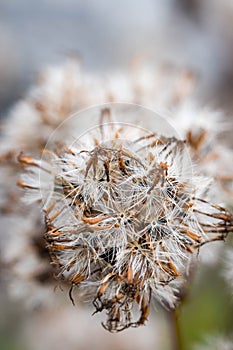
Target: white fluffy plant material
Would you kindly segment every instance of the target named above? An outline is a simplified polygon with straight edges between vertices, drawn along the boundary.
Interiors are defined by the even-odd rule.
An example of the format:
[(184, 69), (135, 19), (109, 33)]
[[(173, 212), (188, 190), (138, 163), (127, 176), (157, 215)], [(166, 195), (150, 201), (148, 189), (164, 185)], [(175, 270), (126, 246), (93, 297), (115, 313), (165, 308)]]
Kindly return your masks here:
[(188, 98), (182, 102), (172, 115), (170, 119), (173, 125), (177, 127), (179, 134), (182, 138), (186, 139), (191, 157), (197, 167), (197, 171), (208, 177), (213, 179), (213, 184), (211, 193), (214, 199), (222, 202), (231, 203), (233, 192), (233, 164), (229, 161), (233, 156), (233, 152), (229, 145), (230, 135), (232, 128), (232, 124), (228, 121), (221, 111), (216, 110), (206, 107), (197, 106), (192, 99)]
[[(69, 127), (74, 127), (65, 122), (70, 116), (80, 110), (93, 105), (114, 101), (140, 104), (161, 112), (164, 117), (170, 116), (171, 121), (178, 130), (182, 138), (186, 139), (192, 156), (202, 172), (207, 175), (215, 178), (215, 194), (220, 197), (224, 194), (225, 198), (232, 196), (233, 165), (228, 160), (232, 155), (232, 150), (220, 141), (219, 137), (227, 127), (223, 115), (205, 107), (198, 107), (193, 99), (193, 93), (197, 84), (194, 74), (184, 69), (176, 69), (171, 66), (134, 63), (128, 71), (122, 72), (111, 72), (101, 75), (90, 73), (84, 70), (76, 59), (69, 59), (63, 64), (51, 66), (43, 71), (34, 87), (30, 89), (27, 95), (12, 108), (3, 126), (3, 133), (0, 145), (0, 158), (1, 162), (5, 161), (5, 166), (12, 167), (15, 173), (14, 162), (20, 150), (35, 155), (45, 146), (52, 132), (57, 129), (55, 134), (58, 141), (64, 139), (68, 142), (67, 138), (70, 134)], [(64, 128), (56, 128), (64, 122)], [(61, 129), (61, 134), (57, 131)]]
[[(154, 298), (167, 307), (175, 307), (178, 291), (185, 282), (190, 265), (196, 258), (202, 246), (213, 241), (224, 240), (228, 233), (232, 231), (232, 216), (222, 207), (209, 202), (208, 193), (208, 181), (201, 176), (192, 172), (192, 163), (184, 140), (179, 140), (167, 122), (152, 112), (141, 107), (124, 104), (112, 104), (87, 110), (67, 122), (81, 127), (72, 130), (73, 142), (53, 143), (57, 136), (53, 134), (47, 145), (49, 150), (45, 150), (42, 163), (23, 155), (18, 159), (27, 172), (19, 183), (21, 187), (32, 190), (33, 196), (36, 190), (42, 194), (42, 204), (46, 225), (45, 237), (52, 261), (58, 270), (58, 275), (71, 284), (70, 296), (72, 300), (72, 288), (79, 285), (91, 295), (95, 312), (106, 311), (107, 319), (102, 325), (108, 330), (114, 332), (144, 324), (149, 316), (151, 298)], [(34, 181), (35, 169), (40, 169), (41, 185)], [(92, 128), (85, 132), (88, 122)], [(46, 175), (49, 179), (46, 185)]]
[[(42, 73), (35, 86), (31, 88), (25, 98), (14, 106), (5, 122), (0, 147), (1, 152), (0, 159), (2, 167), (1, 172), (1, 196), (0, 207), (2, 215), (9, 215), (9, 219), (16, 218), (20, 215), (29, 215), (30, 208), (24, 208), (20, 203), (20, 196), (15, 184), (19, 177), (18, 158), (22, 167), (27, 167), (31, 164), (26, 164), (30, 157), (39, 157), (53, 131), (52, 142), (45, 148), (54, 150), (54, 145), (59, 148), (59, 142), (70, 144), (76, 137), (76, 130), (81, 134), (90, 127), (99, 124), (99, 114), (89, 110), (91, 114), (88, 121), (83, 118), (69, 118), (74, 112), (94, 104), (111, 101), (122, 101), (143, 104), (152, 108), (162, 110), (165, 117), (167, 109), (171, 111), (170, 115), (178, 129), (182, 139), (187, 139), (186, 145), (189, 149), (191, 157), (195, 160), (195, 172), (214, 177), (212, 188), (217, 201), (223, 203), (231, 196), (232, 182), (232, 163), (228, 161), (232, 155), (232, 151), (220, 143), (218, 138), (222, 117), (221, 115), (216, 123), (215, 113), (202, 108), (193, 107), (192, 96), (195, 80), (194, 75), (186, 70), (178, 69), (167, 65), (161, 66), (133, 64), (128, 72), (112, 72), (108, 74), (100, 75), (86, 72), (75, 59), (71, 59), (63, 64), (51, 66), (46, 69)], [(129, 110), (123, 116), (132, 114), (128, 121), (135, 119), (135, 124), (153, 131), (155, 127), (155, 121), (147, 115), (143, 121), (139, 112), (137, 116)], [(42, 192), (53, 187), (53, 179), (48, 172), (40, 173), (41, 178)], [(40, 167), (34, 164), (29, 177), (25, 174), (21, 181), (30, 185), (36, 180)], [(36, 189), (27, 189), (26, 195), (28, 203), (39, 199), (40, 194)], [(40, 234), (33, 226), (27, 236), (28, 244), (37, 255), (35, 247), (32, 243), (33, 232)], [(22, 258), (22, 251), (18, 250), (18, 259), (13, 260), (11, 266), (17, 265)], [(78, 145), (79, 149), (85, 146), (90, 140), (88, 134), (82, 138), (83, 145)], [(23, 224), (22, 225), (19, 235), (26, 236)], [(33, 282), (33, 273), (27, 278)], [(162, 135), (164, 130), (161, 122), (160, 131)], [(92, 138), (89, 147), (94, 147)], [(126, 138), (130, 139), (132, 135), (127, 134)], [(33, 214), (40, 218), (40, 213)], [(132, 132), (129, 127), (126, 132)], [(64, 127), (59, 127), (60, 123)]]
[[(30, 152), (45, 145), (50, 134), (64, 121), (74, 113), (86, 107), (102, 103), (111, 102), (124, 102), (141, 104), (152, 108), (161, 109), (166, 109), (180, 103), (191, 93), (193, 77), (191, 73), (185, 70), (179, 69), (169, 66), (134, 64), (128, 71), (122, 72), (111, 72), (101, 75), (90, 73), (84, 70), (77, 59), (69, 59), (64, 63), (48, 67), (42, 71), (35, 86), (31, 88), (25, 98), (18, 102), (11, 110), (4, 126), (3, 141), (1, 144), (1, 152), (21, 149), (30, 149)], [(65, 137), (65, 128), (63, 128), (63, 137)]]

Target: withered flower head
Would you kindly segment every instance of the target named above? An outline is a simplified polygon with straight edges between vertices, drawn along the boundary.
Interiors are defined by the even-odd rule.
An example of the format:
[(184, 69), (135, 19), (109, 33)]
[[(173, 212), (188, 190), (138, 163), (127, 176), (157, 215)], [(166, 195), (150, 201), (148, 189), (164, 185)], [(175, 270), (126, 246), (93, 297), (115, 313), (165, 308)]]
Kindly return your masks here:
[[(132, 124), (113, 122), (111, 118), (112, 109), (116, 115), (115, 107), (107, 106), (100, 111), (100, 125), (93, 128), (74, 141), (72, 145), (57, 144), (53, 151), (45, 151), (41, 161), (20, 154), (19, 162), (29, 170), (23, 175), (19, 185), (28, 189), (34, 201), (42, 196), (46, 227), (45, 237), (52, 261), (59, 271), (59, 275), (73, 286), (79, 286), (92, 295), (95, 312), (106, 310), (107, 319), (103, 326), (110, 331), (120, 331), (126, 328), (143, 325), (149, 316), (150, 305), (152, 296), (167, 307), (175, 307), (179, 287), (184, 283), (190, 264), (205, 243), (218, 240), (223, 240), (232, 229), (232, 217), (224, 208), (208, 202), (207, 192), (210, 181), (194, 174), (184, 141), (172, 136), (163, 135)], [(124, 118), (118, 109), (119, 119)], [(140, 108), (140, 118), (143, 118), (143, 112)]]

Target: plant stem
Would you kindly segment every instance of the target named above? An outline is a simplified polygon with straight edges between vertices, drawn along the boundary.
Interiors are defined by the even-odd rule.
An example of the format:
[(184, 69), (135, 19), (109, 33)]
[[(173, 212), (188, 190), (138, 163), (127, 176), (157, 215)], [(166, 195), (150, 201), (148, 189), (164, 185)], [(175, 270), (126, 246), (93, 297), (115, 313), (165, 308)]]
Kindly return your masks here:
[(173, 309), (168, 312), (167, 313), (170, 327), (172, 340), (172, 349), (175, 350), (183, 350), (183, 348), (181, 332), (179, 320), (179, 308), (175, 308), (177, 309)]

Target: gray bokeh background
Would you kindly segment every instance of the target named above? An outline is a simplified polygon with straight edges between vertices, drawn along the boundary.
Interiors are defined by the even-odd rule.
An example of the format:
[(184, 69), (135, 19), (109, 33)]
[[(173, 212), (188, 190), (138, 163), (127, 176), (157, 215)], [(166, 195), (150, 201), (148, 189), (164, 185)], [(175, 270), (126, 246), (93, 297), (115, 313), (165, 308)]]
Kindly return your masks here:
[(116, 2), (105, 0), (92, 1), (60, 0), (43, 0), (39, 1), (23, 0), (15, 1), (1, 0), (0, 9), (0, 103), (2, 112), (11, 105), (12, 101), (22, 96), (37, 74), (44, 65), (52, 64), (63, 60), (65, 56), (71, 53), (78, 54), (81, 58), (85, 67), (89, 70), (104, 71), (109, 69), (127, 67), (134, 56), (138, 56), (146, 60), (167, 62), (194, 69), (201, 78), (202, 82), (199, 95), (204, 101), (223, 105), (226, 109), (231, 102), (231, 94), (233, 82), (233, 67), (232, 63), (233, 45), (233, 3), (229, 0), (224, 0), (220, 2), (216, 0), (147, 0), (136, 2), (132, 0), (120, 0)]

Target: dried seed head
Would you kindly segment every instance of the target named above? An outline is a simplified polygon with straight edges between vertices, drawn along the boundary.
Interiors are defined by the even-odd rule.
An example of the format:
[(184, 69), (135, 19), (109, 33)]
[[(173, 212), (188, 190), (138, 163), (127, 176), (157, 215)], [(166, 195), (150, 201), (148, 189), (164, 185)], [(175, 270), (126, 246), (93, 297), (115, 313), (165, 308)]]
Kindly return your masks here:
[[(190, 264), (202, 246), (208, 242), (224, 239), (232, 229), (232, 216), (223, 208), (208, 202), (207, 193), (209, 181), (199, 176), (193, 175), (190, 159), (186, 149), (185, 142), (173, 136), (165, 136), (165, 128), (162, 133), (148, 131), (144, 128), (127, 123), (111, 122), (111, 114), (115, 114), (126, 121), (125, 107), (111, 105), (98, 110), (100, 114), (100, 124), (81, 136), (70, 145), (58, 145), (54, 151), (46, 151), (42, 160), (38, 161), (21, 155), (19, 159), (20, 163), (28, 168), (19, 185), (32, 192), (34, 197), (41, 190), (46, 226), (45, 237), (52, 261), (59, 271), (59, 275), (73, 286), (80, 285), (92, 295), (95, 312), (106, 310), (107, 319), (103, 326), (110, 331), (119, 331), (129, 327), (134, 327), (144, 324), (149, 315), (151, 296), (170, 308), (176, 304), (178, 289), (184, 282)], [(143, 108), (128, 108), (143, 120)], [(84, 113), (92, 115), (94, 110), (88, 110)], [(35, 181), (39, 171), (41, 181)]]
[[(58, 295), (54, 298), (52, 279), (46, 284), (38, 282), (38, 266), (43, 265), (43, 271), (50, 268), (45, 261), (40, 259), (41, 251), (33, 241), (41, 242), (41, 238), (43, 227), (39, 225), (40, 219), (40, 211), (23, 207), (20, 202), (20, 191), (16, 188), (15, 184), (19, 177), (20, 170), (16, 161), (18, 153), (22, 150), (32, 157), (37, 157), (41, 150), (45, 145), (49, 136), (59, 124), (65, 121), (65, 127), (57, 129), (53, 140), (59, 141), (64, 140), (69, 145), (78, 129), (80, 134), (92, 125), (99, 124), (99, 117), (92, 112), (91, 121), (86, 122), (85, 117), (72, 123), (67, 123), (67, 119), (71, 114), (88, 106), (111, 101), (125, 101), (145, 105), (156, 110), (163, 111), (164, 117), (170, 114), (166, 112), (171, 110), (171, 117), (182, 138), (186, 139), (190, 154), (195, 161), (197, 167), (197, 171), (214, 178), (214, 184), (211, 188), (220, 203), (225, 203), (227, 198), (231, 201), (233, 190), (233, 163), (228, 160), (232, 158), (232, 150), (225, 144), (221, 143), (219, 136), (225, 123), (224, 116), (206, 108), (196, 106), (193, 94), (193, 87), (197, 81), (195, 74), (171, 65), (151, 65), (147, 62), (131, 66), (129, 70), (121, 72), (111, 71), (104, 75), (89, 73), (74, 59), (69, 59), (60, 65), (53, 65), (42, 71), (41, 75), (23, 99), (12, 107), (2, 126), (2, 136), (0, 144), (0, 160), (1, 166), (0, 189), (0, 209), (1, 221), (10, 221), (4, 227), (1, 239), (2, 252), (2, 264), (8, 267), (3, 272), (8, 280), (13, 281), (14, 287), (9, 283), (9, 293), (17, 298), (21, 294), (20, 300), (27, 304), (30, 299), (30, 305), (52, 305)], [(44, 198), (53, 187), (53, 177), (49, 176), (48, 172), (42, 172), (41, 177), (42, 194)], [(148, 115), (143, 121), (139, 113), (131, 113), (135, 124), (143, 126), (152, 131), (156, 124), (154, 120), (148, 125)], [(23, 181), (33, 187), (40, 171), (34, 164), (32, 173), (28, 176), (24, 175)], [(88, 134), (83, 144), (77, 145), (76, 149), (93, 149), (95, 145), (88, 142), (94, 138)], [(38, 263), (30, 264), (31, 270), (27, 270), (25, 261), (26, 257), (25, 251), (30, 251)], [(37, 201), (40, 197), (40, 191), (30, 188), (26, 197), (30, 201)], [(131, 139), (132, 131), (128, 129), (130, 136), (121, 133), (121, 137)], [(202, 255), (210, 262), (209, 256), (203, 250)], [(130, 111), (123, 112), (124, 118), (129, 115)], [(102, 141), (100, 131), (96, 138)], [(160, 129), (158, 133), (164, 135), (168, 135)], [(25, 168), (25, 162), (21, 156), (21, 163)], [(13, 247), (17, 247), (14, 251), (14, 255), (10, 253)], [(106, 115), (104, 122), (110, 122)], [(130, 118), (121, 121), (131, 122)], [(166, 294), (163, 286), (161, 293)], [(215, 262), (217, 254), (213, 254)], [(14, 237), (17, 231), (17, 241)], [(4, 247), (2, 243), (2, 236), (4, 241)], [(122, 115), (121, 111), (116, 116)]]

